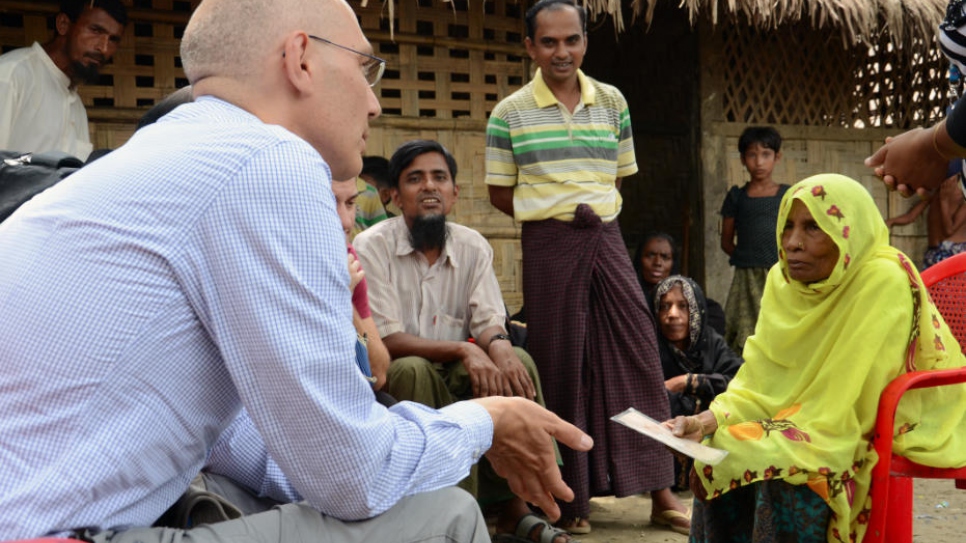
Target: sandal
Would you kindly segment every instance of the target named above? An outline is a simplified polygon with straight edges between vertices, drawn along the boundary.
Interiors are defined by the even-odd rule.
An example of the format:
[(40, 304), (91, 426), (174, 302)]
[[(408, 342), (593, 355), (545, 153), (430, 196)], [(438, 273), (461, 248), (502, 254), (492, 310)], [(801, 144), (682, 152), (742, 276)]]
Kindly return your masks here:
[[(680, 534), (686, 535), (690, 535), (690, 515), (673, 509), (668, 509), (651, 515), (650, 520), (652, 524), (666, 528)], [(675, 522), (684, 520), (687, 523), (687, 527)]]
[[(531, 513), (523, 516), (517, 524), (513, 534), (499, 533), (492, 536), (491, 539), (492, 543), (553, 543), (559, 538), (563, 537), (566, 542), (573, 543), (580, 543), (572, 539), (566, 530), (554, 527), (549, 523), (536, 515)], [(533, 538), (539, 534), (539, 539)]]
[[(565, 530), (571, 534), (580, 535), (585, 535), (591, 533), (592, 529), (588, 518), (575, 517), (573, 518), (561, 519), (554, 525), (559, 528)], [(585, 524), (581, 525), (581, 521), (585, 521)]]

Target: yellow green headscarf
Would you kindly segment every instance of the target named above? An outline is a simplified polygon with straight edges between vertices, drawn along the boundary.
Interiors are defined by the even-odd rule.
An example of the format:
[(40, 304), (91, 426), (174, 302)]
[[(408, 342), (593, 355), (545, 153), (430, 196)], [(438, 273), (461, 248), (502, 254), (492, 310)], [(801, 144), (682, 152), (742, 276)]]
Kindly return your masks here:
[[(832, 510), (828, 541), (861, 540), (868, 522), (870, 473), (877, 457), (870, 445), (879, 397), (886, 385), (903, 371), (964, 366), (966, 362), (957, 343), (931, 301), (910, 259), (889, 244), (889, 234), (876, 205), (862, 184), (841, 175), (823, 174), (803, 180), (787, 191), (781, 203), (776, 230), (780, 261), (769, 271), (755, 334), (747, 340), (744, 351), (745, 363), (727, 389), (709, 405), (720, 427), (705, 443), (731, 452), (724, 462), (714, 467), (695, 462), (696, 472), (709, 498), (761, 480), (780, 479), (795, 485), (805, 484), (825, 499)], [(966, 465), (966, 386), (911, 391), (901, 403), (896, 420), (895, 451), (920, 463), (942, 467)], [(781, 238), (793, 200), (804, 203), (821, 229), (835, 241), (840, 255), (829, 278), (809, 285), (790, 279)]]

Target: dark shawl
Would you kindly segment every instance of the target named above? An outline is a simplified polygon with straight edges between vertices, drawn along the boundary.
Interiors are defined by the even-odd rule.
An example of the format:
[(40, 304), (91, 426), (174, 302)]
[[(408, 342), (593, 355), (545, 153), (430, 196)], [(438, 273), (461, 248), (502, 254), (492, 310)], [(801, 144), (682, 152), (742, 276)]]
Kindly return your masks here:
[(691, 385), (682, 393), (668, 391), (672, 416), (689, 415), (705, 410), (712, 399), (727, 388), (728, 384), (737, 372), (743, 360), (729, 348), (721, 335), (707, 325), (707, 303), (700, 286), (690, 278), (675, 275), (667, 278), (655, 287), (652, 301), (655, 316), (659, 314), (661, 297), (675, 286), (680, 285), (689, 306), (689, 344), (685, 353), (666, 340), (660, 330), (660, 323), (656, 322), (660, 358), (665, 379), (685, 374), (692, 374)]

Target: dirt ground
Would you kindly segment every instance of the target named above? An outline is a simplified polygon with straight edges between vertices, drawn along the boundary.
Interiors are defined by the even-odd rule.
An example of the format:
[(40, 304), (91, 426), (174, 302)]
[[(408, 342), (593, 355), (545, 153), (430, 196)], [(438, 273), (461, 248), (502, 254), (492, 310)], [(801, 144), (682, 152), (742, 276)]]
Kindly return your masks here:
[[(582, 543), (640, 543), (687, 542), (687, 537), (650, 525), (648, 518), (651, 506), (649, 497), (630, 497), (621, 499), (609, 498), (596, 498), (592, 500), (591, 522), (593, 529), (591, 534), (578, 537)], [(963, 532), (963, 526), (966, 521), (966, 490), (958, 490), (951, 480), (915, 480), (914, 522), (914, 543), (960, 543), (966, 539)], [(690, 505), (690, 499), (682, 494), (681, 499)]]

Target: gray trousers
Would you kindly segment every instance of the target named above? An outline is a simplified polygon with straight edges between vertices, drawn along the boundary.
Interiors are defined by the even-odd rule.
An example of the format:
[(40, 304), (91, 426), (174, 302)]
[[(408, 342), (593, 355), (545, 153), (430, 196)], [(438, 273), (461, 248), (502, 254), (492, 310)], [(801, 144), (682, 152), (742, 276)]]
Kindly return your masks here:
[(490, 539), (484, 519), (474, 498), (464, 490), (453, 487), (403, 498), (393, 507), (375, 518), (353, 522), (345, 522), (322, 514), (303, 503), (284, 504), (262, 512), (231, 520), (198, 526), (187, 530), (168, 528), (135, 528), (120, 532), (105, 531), (91, 537), (94, 543), (345, 543), (357, 542), (444, 543), (462, 542), (489, 543)]

